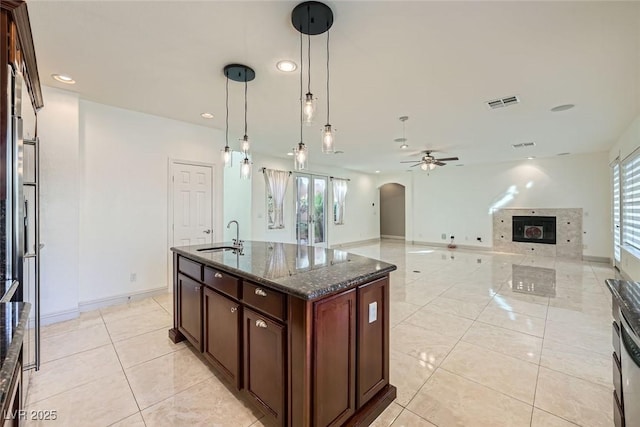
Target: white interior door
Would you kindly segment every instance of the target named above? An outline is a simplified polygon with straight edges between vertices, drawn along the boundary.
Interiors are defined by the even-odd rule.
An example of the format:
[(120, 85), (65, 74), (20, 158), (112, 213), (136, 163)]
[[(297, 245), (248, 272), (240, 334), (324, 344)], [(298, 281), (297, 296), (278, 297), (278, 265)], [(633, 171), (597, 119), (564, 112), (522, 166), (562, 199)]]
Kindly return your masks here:
[(172, 184), (173, 188), (173, 239), (172, 246), (180, 246), (211, 243), (214, 241), (213, 222), (213, 184), (212, 180), (213, 172), (212, 166), (181, 163), (175, 162), (173, 166)]

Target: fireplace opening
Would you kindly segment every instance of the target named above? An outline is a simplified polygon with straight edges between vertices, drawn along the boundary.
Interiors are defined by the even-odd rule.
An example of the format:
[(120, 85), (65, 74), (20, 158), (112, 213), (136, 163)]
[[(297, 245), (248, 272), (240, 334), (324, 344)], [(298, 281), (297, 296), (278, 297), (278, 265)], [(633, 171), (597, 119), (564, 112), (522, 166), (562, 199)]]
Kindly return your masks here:
[(512, 241), (519, 242), (551, 244), (556, 244), (556, 217), (546, 216), (512, 216)]

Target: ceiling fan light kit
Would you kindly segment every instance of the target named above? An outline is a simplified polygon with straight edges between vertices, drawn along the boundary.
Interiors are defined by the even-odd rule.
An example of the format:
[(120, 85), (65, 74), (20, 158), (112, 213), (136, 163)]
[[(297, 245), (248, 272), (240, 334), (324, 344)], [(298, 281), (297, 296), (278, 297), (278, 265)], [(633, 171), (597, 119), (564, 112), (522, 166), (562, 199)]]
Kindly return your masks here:
[(457, 157), (452, 157), (436, 159), (431, 154), (434, 150), (425, 150), (423, 155), (420, 160), (416, 161), (403, 161), (400, 163), (415, 163), (409, 167), (413, 167), (420, 166), (421, 169), (428, 172), (432, 170), (437, 166), (445, 166), (447, 161), (456, 161), (460, 159)]

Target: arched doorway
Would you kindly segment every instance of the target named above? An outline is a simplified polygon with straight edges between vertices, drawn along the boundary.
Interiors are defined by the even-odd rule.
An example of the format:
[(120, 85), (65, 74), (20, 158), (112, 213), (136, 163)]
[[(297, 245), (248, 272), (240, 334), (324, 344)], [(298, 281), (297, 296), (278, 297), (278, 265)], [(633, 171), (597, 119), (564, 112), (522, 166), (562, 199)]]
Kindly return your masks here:
[(380, 194), (380, 234), (381, 238), (405, 240), (405, 187), (397, 183), (388, 183), (383, 185), (379, 188)]

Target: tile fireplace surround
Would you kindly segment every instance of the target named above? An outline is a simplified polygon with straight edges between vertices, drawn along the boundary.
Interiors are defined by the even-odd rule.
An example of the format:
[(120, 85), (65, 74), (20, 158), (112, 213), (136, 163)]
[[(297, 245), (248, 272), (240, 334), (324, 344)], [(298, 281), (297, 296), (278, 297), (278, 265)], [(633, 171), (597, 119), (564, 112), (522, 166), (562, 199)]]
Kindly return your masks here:
[[(577, 259), (582, 259), (583, 249), (582, 237), (583, 233), (582, 225), (583, 213), (583, 208), (545, 209), (527, 208), (525, 209), (503, 209), (495, 210), (493, 214), (493, 236), (494, 250), (500, 252), (526, 254)], [(512, 242), (512, 216), (556, 216), (556, 245), (528, 242)]]

